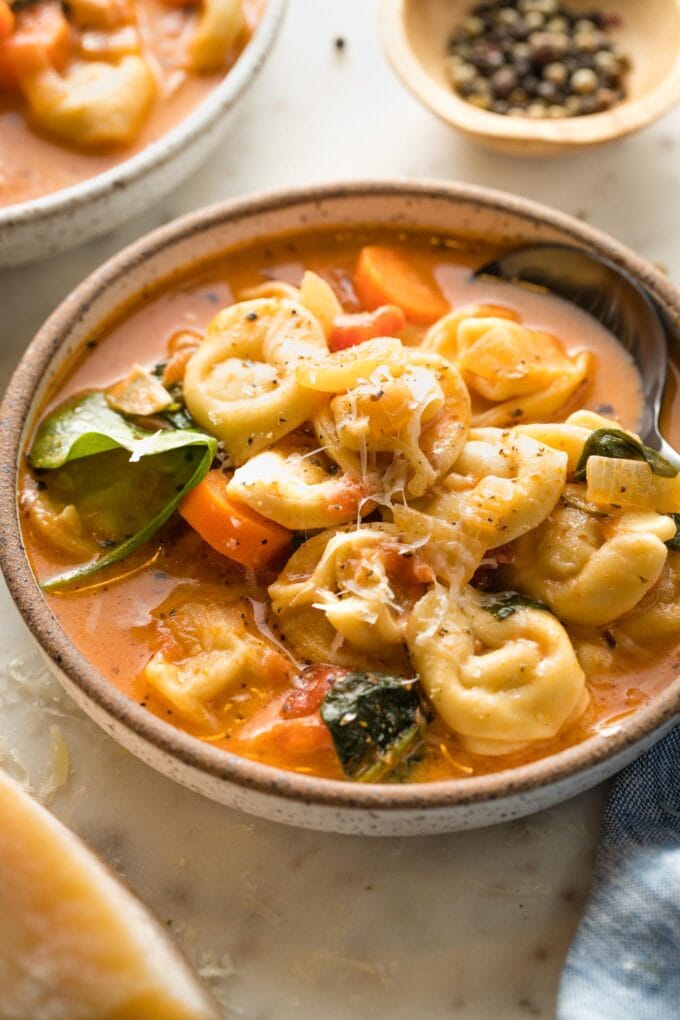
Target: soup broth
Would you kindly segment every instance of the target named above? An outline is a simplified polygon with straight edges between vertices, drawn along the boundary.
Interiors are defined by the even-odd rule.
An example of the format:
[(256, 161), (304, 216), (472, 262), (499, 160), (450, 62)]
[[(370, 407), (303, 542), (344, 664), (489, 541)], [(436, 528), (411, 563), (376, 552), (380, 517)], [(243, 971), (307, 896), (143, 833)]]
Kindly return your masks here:
[[(336, 659), (348, 647), (346, 636), (337, 630), (328, 659), (304, 656), (273, 608), (269, 587), (286, 568), (284, 555), (255, 570), (217, 552), (176, 512), (163, 527), (125, 559), (70, 586), (45, 595), (64, 630), (86, 657), (113, 685), (158, 717), (213, 745), (277, 767), (334, 779), (347, 777), (329, 734), (319, 731), (319, 703), (342, 670)], [(167, 359), (168, 345), (181, 333), (199, 340), (218, 312), (261, 286), (280, 281), (298, 288), (307, 270), (329, 284), (346, 317), (362, 313), (362, 302), (357, 291), (357, 263), (367, 246), (397, 252), (449, 307), (486, 306), (516, 314), (523, 327), (558, 338), (570, 359), (589, 353), (587, 377), (549, 420), (559, 424), (578, 408), (587, 408), (634, 433), (641, 415), (640, 377), (629, 355), (601, 325), (574, 306), (555, 297), (516, 286), (471, 278), (471, 270), (499, 253), (491, 243), (365, 228), (346, 232), (318, 232), (274, 238), (227, 253), (222, 259), (192, 268), (180, 282), (160, 286), (103, 326), (50, 396), (43, 413), (50, 414), (83, 393), (110, 389), (133, 365), (152, 366)], [(586, 706), (549, 736), (485, 754), (484, 741), (471, 741), (452, 728), (430, 688), (422, 692), (424, 719), (416, 752), (383, 778), (421, 782), (493, 772), (552, 754), (599, 732), (608, 732), (667, 685), (679, 667), (675, 640), (670, 639), (660, 648), (640, 650), (636, 636), (611, 624), (591, 627), (562, 620), (585, 674)], [(251, 670), (212, 703), (210, 718), (188, 714), (149, 680), (148, 661), (176, 662), (179, 658), (177, 624), (187, 605), (211, 607), (238, 604), (242, 628), (273, 658), (258, 678)], [(83, 559), (56, 549), (25, 507), (51, 485), (48, 471), (26, 467), (21, 476), (24, 537), (33, 568), (42, 582)], [(374, 646), (353, 648), (362, 670), (412, 678), (420, 672), (405, 642), (388, 645), (376, 630)], [(388, 575), (401, 612), (410, 612), (432, 582), (426, 543), (407, 552), (410, 574)], [(498, 589), (497, 571), (516, 571), (512, 542), (484, 555), (471, 578), (473, 596)], [(397, 331), (405, 349), (418, 349), (429, 328), (410, 319)], [(498, 403), (471, 390), (473, 420), (484, 422)], [(380, 528), (391, 512), (377, 503), (361, 526)], [(666, 420), (667, 438), (680, 442), (680, 423), (673, 403)], [(314, 528), (295, 535), (294, 546), (308, 541), (324, 529)], [(318, 443), (305, 437), (311, 457)], [(516, 424), (532, 421), (520, 411)], [(644, 604), (653, 603), (658, 584)], [(315, 720), (306, 729), (299, 720)], [(679, 554), (667, 554), (673, 565)], [(357, 528), (357, 520), (342, 527)]]

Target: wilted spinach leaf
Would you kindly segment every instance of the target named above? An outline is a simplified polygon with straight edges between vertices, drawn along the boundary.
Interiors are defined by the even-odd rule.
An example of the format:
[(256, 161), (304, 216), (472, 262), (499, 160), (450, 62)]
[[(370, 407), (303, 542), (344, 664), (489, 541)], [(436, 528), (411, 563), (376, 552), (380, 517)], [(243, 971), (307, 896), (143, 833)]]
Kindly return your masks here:
[(675, 477), (678, 471), (670, 462), (656, 451), (621, 430), (602, 428), (593, 431), (586, 441), (573, 477), (573, 481), (583, 481), (586, 477), (586, 465), (590, 456), (599, 456), (618, 459), (645, 461), (655, 475), (663, 477)]
[(344, 770), (349, 777), (363, 781), (376, 781), (385, 777), (416, 748), (420, 740), (423, 722), (417, 688), (417, 680), (371, 672), (351, 672), (337, 679), (325, 696), (321, 708), (321, 716), (331, 733), (337, 754)]
[(676, 527), (676, 535), (665, 543), (668, 548), (672, 551), (680, 551), (680, 514), (669, 514)]
[(196, 427), (194, 422), (184, 407), (182, 406), (175, 410), (169, 410), (164, 412), (164, 416), (168, 423), (175, 429), (193, 429)]
[(528, 598), (514, 591), (494, 593), (486, 593), (482, 595), (481, 600), (482, 607), (500, 621), (505, 619), (514, 614), (517, 609), (528, 608), (550, 612), (549, 607), (539, 601)]
[[(217, 447), (215, 438), (195, 429), (169, 429), (152, 432), (141, 428), (110, 408), (103, 393), (92, 393), (70, 402), (41, 422), (28, 457), (31, 467), (55, 472), (53, 488), (58, 495), (94, 514), (115, 532), (115, 525), (105, 519), (114, 517), (116, 506), (124, 506), (135, 486), (137, 499), (141, 495), (146, 511), (145, 519), (134, 521), (134, 533), (127, 535), (102, 556), (87, 564), (71, 569), (42, 584), (44, 590), (55, 590), (81, 580), (125, 557), (150, 537), (167, 521), (186, 493), (202, 479), (211, 466)], [(80, 469), (79, 461), (95, 457), (87, 465)], [(115, 451), (128, 452), (129, 457), (114, 455)], [(99, 454), (107, 454), (106, 460), (95, 460)], [(130, 520), (135, 519), (131, 507)]]
[(585, 492), (576, 485), (571, 485), (566, 488), (561, 497), (561, 502), (569, 508), (578, 510), (592, 517), (601, 518), (612, 516), (598, 507), (597, 505), (588, 501), (585, 497)]

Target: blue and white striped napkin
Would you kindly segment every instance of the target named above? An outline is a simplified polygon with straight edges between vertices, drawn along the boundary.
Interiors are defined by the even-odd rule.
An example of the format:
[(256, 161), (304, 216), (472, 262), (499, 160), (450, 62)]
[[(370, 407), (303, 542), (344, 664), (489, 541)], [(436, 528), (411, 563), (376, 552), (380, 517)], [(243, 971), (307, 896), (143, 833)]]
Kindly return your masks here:
[(606, 809), (589, 904), (570, 950), (562, 974), (557, 1013), (558, 1020), (680, 1020), (680, 726), (616, 777)]

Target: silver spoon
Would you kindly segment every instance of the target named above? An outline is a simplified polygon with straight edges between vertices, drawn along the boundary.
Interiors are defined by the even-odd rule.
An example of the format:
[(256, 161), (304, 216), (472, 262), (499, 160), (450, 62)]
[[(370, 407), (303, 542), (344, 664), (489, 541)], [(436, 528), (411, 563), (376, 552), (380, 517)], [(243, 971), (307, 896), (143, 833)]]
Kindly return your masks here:
[(667, 380), (668, 342), (662, 319), (650, 295), (632, 276), (605, 258), (571, 246), (548, 243), (539, 243), (515, 249), (476, 270), (474, 276), (499, 278), (517, 284), (543, 288), (578, 305), (604, 325), (622, 344), (635, 361), (641, 376), (643, 403), (639, 432), (644, 442), (680, 468), (680, 456), (660, 434), (659, 419)]

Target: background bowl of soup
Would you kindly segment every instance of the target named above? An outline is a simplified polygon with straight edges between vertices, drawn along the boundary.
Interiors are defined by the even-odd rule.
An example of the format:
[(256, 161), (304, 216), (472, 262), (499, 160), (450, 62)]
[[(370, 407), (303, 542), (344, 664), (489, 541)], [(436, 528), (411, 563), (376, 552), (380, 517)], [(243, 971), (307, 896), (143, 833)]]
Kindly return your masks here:
[[(48, 132), (34, 131), (19, 113), (22, 105), (0, 90), (0, 150), (3, 154), (3, 186), (0, 190), (0, 267), (16, 266), (51, 256), (85, 242), (112, 229), (151, 206), (198, 168), (218, 145), (229, 125), (229, 116), (242, 93), (253, 80), (271, 48), (285, 8), (285, 0), (246, 0), (249, 23), (255, 28), (227, 73), (222, 70), (183, 75), (168, 71), (162, 79), (154, 104), (131, 144), (82, 151)], [(162, 53), (164, 38), (156, 23), (161, 19), (184, 18), (182, 10), (144, 1), (145, 31), (150, 34), (150, 54)], [(98, 39), (97, 30), (81, 34), (81, 46), (88, 35)]]
[[(353, 783), (333, 773), (315, 775), (231, 753), (226, 742), (203, 740), (168, 723), (166, 709), (153, 710), (126, 676), (149, 614), (149, 593), (158, 582), (153, 569), (111, 589), (97, 610), (86, 591), (78, 598), (44, 595), (36, 579), (46, 566), (30, 543), (27, 555), (17, 496), (27, 446), (42, 415), (70, 392), (86, 390), (123, 375), (123, 364), (159, 353), (167, 336), (188, 323), (198, 329), (253, 282), (275, 278), (296, 282), (303, 266), (313, 266), (340, 282), (360, 245), (390, 235), (427, 258), (453, 304), (483, 296), (469, 274), (489, 253), (525, 242), (548, 241), (577, 245), (609, 258), (645, 285), (671, 321), (680, 316), (680, 294), (662, 274), (616, 242), (572, 218), (520, 198), (483, 189), (432, 182), (368, 182), (272, 193), (224, 203), (192, 214), (146, 236), (101, 266), (65, 300), (33, 340), (13, 377), (4, 400), (0, 482), (1, 564), (12, 595), (52, 669), (77, 703), (124, 747), (173, 779), (217, 801), (281, 822), (332, 831), (399, 835), (440, 832), (487, 825), (542, 809), (583, 791), (614, 773), (662, 736), (679, 714), (680, 688), (672, 657), (617, 684), (605, 683), (596, 695), (597, 713), (591, 724), (526, 760), (509, 760), (502, 766), (471, 767), (463, 757), (449, 769), (420, 774), (418, 782)], [(590, 405), (634, 428), (638, 389), (614, 339), (579, 311), (552, 298), (520, 291), (515, 297), (523, 314), (561, 336), (588, 333), (590, 346), (605, 367), (602, 391), (594, 390)], [(670, 441), (680, 438), (680, 412), (673, 401), (666, 410), (665, 431)], [(158, 349), (141, 350), (155, 336)], [(206, 579), (192, 576), (193, 591)], [(158, 589), (151, 602), (168, 595)], [(134, 305), (143, 292), (144, 305)]]

